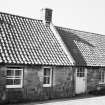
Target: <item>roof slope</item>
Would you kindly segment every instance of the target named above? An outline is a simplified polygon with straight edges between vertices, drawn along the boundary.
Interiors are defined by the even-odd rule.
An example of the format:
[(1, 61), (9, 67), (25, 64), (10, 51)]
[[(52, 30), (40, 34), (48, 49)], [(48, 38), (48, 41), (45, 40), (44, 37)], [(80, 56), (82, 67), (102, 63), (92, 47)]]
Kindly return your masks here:
[(66, 45), (71, 54), (74, 59), (76, 63), (76, 65), (85, 66), (105, 66), (105, 36), (103, 35), (92, 33), (80, 31), (66, 28), (58, 27), (56, 25), (56, 28), (62, 39)]
[(13, 15), (4, 13), (0, 13), (0, 62), (6, 63), (25, 64), (32, 64), (51, 65), (69, 65), (71, 64), (65, 53), (61, 47), (59, 43), (54, 35), (50, 29), (50, 28), (45, 26), (41, 20), (36, 20)]

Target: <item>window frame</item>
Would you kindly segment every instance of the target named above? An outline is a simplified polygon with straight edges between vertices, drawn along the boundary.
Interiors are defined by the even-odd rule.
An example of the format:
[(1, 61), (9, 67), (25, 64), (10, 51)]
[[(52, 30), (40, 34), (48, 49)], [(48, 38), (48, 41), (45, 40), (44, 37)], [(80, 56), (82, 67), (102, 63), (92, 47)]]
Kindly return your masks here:
[[(102, 69), (100, 70), (100, 81), (99, 81), (99, 84), (105, 84), (105, 71)], [(104, 76), (103, 76), (103, 73), (104, 73)], [(104, 77), (104, 78), (103, 78)]]
[[(14, 85), (8, 85), (6, 82), (6, 88), (22, 88), (23, 86), (23, 68), (19, 67), (7, 67), (6, 72), (6, 80), (9, 79), (13, 80), (18, 79), (20, 80), (20, 84), (18, 85), (12, 84)], [(13, 75), (10, 76), (7, 76), (7, 71), (9, 70), (13, 70)], [(21, 75), (19, 76), (14, 75), (16, 72), (14, 71), (19, 70), (21, 71)]]
[(77, 77), (85, 77), (85, 68), (84, 67), (80, 67), (78, 68), (77, 69), (77, 75), (76, 73)]
[[(52, 67), (43, 67), (43, 87), (51, 87), (52, 83)], [(50, 77), (49, 84), (44, 84), (44, 76), (45, 78), (44, 73), (44, 69), (47, 69), (45, 68), (50, 69), (50, 74), (49, 79)], [(46, 77), (47, 77), (47, 76), (46, 75)]]

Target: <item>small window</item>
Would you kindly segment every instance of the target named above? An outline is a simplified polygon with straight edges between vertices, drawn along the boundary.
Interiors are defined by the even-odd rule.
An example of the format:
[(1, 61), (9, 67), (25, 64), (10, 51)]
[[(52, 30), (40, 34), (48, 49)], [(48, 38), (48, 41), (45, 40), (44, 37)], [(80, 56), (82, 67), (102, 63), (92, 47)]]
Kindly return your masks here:
[(7, 68), (6, 73), (6, 87), (9, 88), (22, 88), (22, 87), (23, 83), (22, 85), (23, 81), (23, 69), (19, 68)]
[(80, 67), (78, 68), (77, 69), (77, 77), (84, 77), (85, 75), (84, 69), (86, 68)]
[(47, 67), (43, 69), (43, 85), (44, 87), (48, 87), (51, 86), (52, 73), (52, 69), (51, 68), (47, 68)]
[(105, 83), (105, 71), (101, 70), (100, 73), (100, 83)]

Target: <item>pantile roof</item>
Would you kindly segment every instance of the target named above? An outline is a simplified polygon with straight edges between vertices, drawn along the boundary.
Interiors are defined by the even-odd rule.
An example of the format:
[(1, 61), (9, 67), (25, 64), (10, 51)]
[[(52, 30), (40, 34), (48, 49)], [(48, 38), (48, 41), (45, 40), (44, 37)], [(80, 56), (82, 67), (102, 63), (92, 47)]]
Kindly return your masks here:
[(30, 64), (49, 65), (71, 65), (71, 64), (67, 56), (63, 50), (61, 46), (51, 30), (50, 27), (44, 25), (42, 21), (23, 17), (4, 13), (0, 13), (0, 63), (19, 64)]
[(83, 66), (105, 66), (105, 35), (103, 35), (92, 33), (81, 31), (71, 29), (67, 28), (66, 28), (55, 26), (55, 27), (60, 35), (65, 44), (68, 49), (70, 53), (74, 59), (76, 63), (76, 65)]

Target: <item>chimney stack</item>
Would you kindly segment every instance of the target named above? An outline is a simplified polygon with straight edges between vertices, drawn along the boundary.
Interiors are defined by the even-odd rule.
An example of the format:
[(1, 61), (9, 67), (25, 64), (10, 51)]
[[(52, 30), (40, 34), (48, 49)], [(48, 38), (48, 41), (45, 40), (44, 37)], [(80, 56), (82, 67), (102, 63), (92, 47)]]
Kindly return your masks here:
[(52, 9), (46, 8), (41, 10), (42, 14), (42, 19), (45, 25), (48, 26), (49, 26), (52, 21)]

